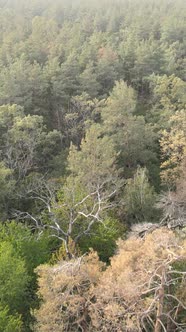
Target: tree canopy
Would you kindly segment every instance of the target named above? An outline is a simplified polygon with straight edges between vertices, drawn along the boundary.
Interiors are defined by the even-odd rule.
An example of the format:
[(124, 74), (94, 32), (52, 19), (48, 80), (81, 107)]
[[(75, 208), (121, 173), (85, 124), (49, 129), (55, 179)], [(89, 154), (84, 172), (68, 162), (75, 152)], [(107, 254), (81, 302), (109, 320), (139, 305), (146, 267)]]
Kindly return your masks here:
[[(86, 331), (163, 332), (182, 331), (186, 330), (185, 311), (185, 243), (186, 211), (185, 187), (186, 133), (186, 0), (47, 0), (0, 0), (0, 331), (13, 332), (56, 331)], [(134, 236), (138, 237), (132, 240), (127, 238)]]

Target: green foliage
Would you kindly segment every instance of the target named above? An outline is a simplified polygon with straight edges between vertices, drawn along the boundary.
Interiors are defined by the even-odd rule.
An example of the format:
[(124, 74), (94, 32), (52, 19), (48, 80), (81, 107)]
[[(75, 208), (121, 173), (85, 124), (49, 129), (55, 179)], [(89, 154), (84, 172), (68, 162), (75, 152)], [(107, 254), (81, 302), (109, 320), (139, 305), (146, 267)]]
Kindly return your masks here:
[(159, 41), (157, 41), (151, 38), (148, 39), (150, 40), (142, 40), (138, 45), (136, 50), (135, 51), (136, 55), (136, 59), (132, 70), (133, 74), (133, 80), (132, 80), (136, 88), (143, 94), (147, 91), (144, 90), (147, 89), (148, 85), (148, 79), (151, 74), (157, 74), (160, 72), (158, 71), (163, 71), (164, 61), (164, 55), (163, 50)]
[(40, 235), (36, 233), (32, 233), (30, 229), (23, 224), (14, 221), (10, 222), (7, 222), (3, 224), (0, 224), (0, 241), (10, 243), (14, 250), (25, 262), (25, 266), (29, 274), (32, 275), (35, 268), (39, 265), (46, 261), (50, 258), (50, 242), (48, 238), (48, 234), (44, 234)]
[(56, 145), (58, 145), (60, 136), (56, 130), (48, 133), (46, 132), (46, 128), (43, 122), (43, 117), (36, 115), (25, 115), (22, 107), (15, 105), (5, 105), (0, 107), (0, 123), (2, 130), (0, 137), (1, 144), (1, 158), (14, 174), (17, 180), (25, 177), (31, 170), (35, 169), (36, 165), (39, 166), (41, 155), (43, 162), (47, 160), (49, 153), (55, 155)]
[[(49, 219), (49, 225), (57, 230), (57, 235), (62, 239), (67, 249), (70, 237), (77, 245), (82, 236), (93, 235), (92, 230), (94, 224), (98, 224), (99, 229), (99, 223), (104, 223), (105, 217), (109, 211), (113, 209), (115, 202), (111, 199), (116, 199), (123, 181), (119, 177), (119, 173), (115, 166), (116, 154), (114, 150), (112, 142), (109, 137), (101, 135), (101, 129), (99, 125), (93, 125), (88, 130), (85, 138), (82, 142), (80, 152), (72, 144), (68, 159), (68, 166), (70, 173), (67, 177), (62, 188), (58, 191), (57, 202), (53, 202), (53, 212), (56, 219)], [(110, 236), (108, 232), (108, 237)]]
[(102, 135), (102, 130), (100, 125), (93, 125), (87, 131), (85, 139), (81, 142), (81, 150), (79, 151), (76, 150), (75, 146), (72, 146), (69, 154), (68, 161), (69, 169), (72, 174), (79, 177), (82, 182), (85, 186), (91, 190), (95, 190), (99, 185), (100, 187), (105, 183), (106, 185), (109, 180), (111, 185), (112, 181), (112, 177), (116, 179), (118, 175), (115, 165), (117, 154), (114, 149), (114, 145), (111, 138)]
[(96, 69), (98, 82), (100, 83), (102, 88), (100, 91), (101, 96), (105, 97), (112, 88), (114, 86), (114, 82), (119, 78), (119, 72), (120, 66), (118, 58), (117, 53), (109, 47), (102, 47), (98, 52), (98, 58), (97, 67)]
[(43, 80), (41, 67), (37, 62), (31, 63), (27, 60), (24, 54), (18, 59), (15, 59), (13, 63), (6, 67), (3, 67), (0, 71), (0, 104), (16, 104), (20, 105), (24, 107), (27, 113), (33, 113), (38, 111), (38, 110), (42, 112), (42, 106), (40, 103), (40, 99), (42, 95), (44, 89), (45, 83)]
[(65, 122), (67, 137), (68, 135), (68, 141), (69, 143), (73, 143), (75, 146), (79, 148), (82, 140), (85, 136), (88, 125), (95, 120), (96, 120), (96, 112), (97, 108), (99, 108), (102, 103), (102, 102), (97, 100), (97, 99), (92, 100), (88, 94), (84, 92), (80, 95), (75, 97), (72, 97), (70, 102), (69, 105), (69, 110), (67, 114), (65, 114), (64, 122)]
[(163, 130), (161, 133), (160, 145), (162, 154), (161, 172), (162, 182), (170, 187), (174, 188), (177, 180), (182, 174), (181, 165), (185, 158), (186, 152), (186, 109), (175, 112), (174, 116), (171, 116), (168, 122), (169, 127), (167, 130)]
[(84, 71), (82, 73), (79, 78), (80, 80), (80, 90), (81, 88), (82, 92), (85, 92), (89, 94), (89, 96), (93, 98), (97, 96), (99, 91), (100, 91), (101, 87), (100, 83), (98, 82), (98, 78), (94, 67), (92, 63), (89, 63), (86, 67)]
[[(12, 221), (0, 225), (0, 240), (1, 244), (0, 253), (0, 288), (1, 294), (0, 299), (0, 303), (3, 307), (8, 306), (11, 314), (21, 314), (20, 318), (15, 316), (15, 320), (17, 324), (18, 331), (22, 331), (19, 326), (24, 326), (24, 331), (31, 331), (29, 326), (33, 319), (31, 310), (39, 306), (39, 300), (36, 295), (37, 287), (37, 282), (36, 275), (33, 270), (39, 265), (49, 260), (51, 254), (52, 246), (47, 234), (40, 235), (36, 233), (32, 233), (30, 229), (24, 225)], [(12, 318), (12, 324), (14, 324), (14, 315)]]
[(121, 128), (124, 124), (126, 120), (126, 118), (134, 113), (136, 105), (136, 94), (133, 88), (127, 85), (127, 83), (122, 80), (120, 81), (115, 83), (115, 85), (108, 99), (107, 100), (106, 107), (107, 108), (103, 109), (102, 115), (106, 128), (107, 131), (113, 133), (117, 133), (119, 128)]
[(22, 323), (20, 317), (15, 315), (11, 315), (10, 316), (8, 307), (2, 307), (0, 304), (0, 332), (13, 332), (11, 331), (17, 332), (21, 332), (22, 330)]
[(50, 20), (45, 17), (35, 16), (32, 20), (32, 33), (29, 38), (28, 41), (27, 47), (28, 47), (30, 51), (30, 55), (28, 56), (32, 59), (33, 58), (39, 62), (39, 63), (43, 63), (47, 60), (48, 50), (48, 45), (51, 45), (54, 41), (58, 32), (58, 28), (57, 24), (54, 20), (50, 19)]
[[(108, 262), (115, 249), (115, 241), (124, 231), (117, 219), (128, 224), (145, 221), (158, 221), (160, 217), (153, 207), (156, 199), (155, 189), (160, 193), (163, 182), (167, 181), (169, 187), (174, 188), (175, 176), (179, 177), (181, 173), (181, 165), (185, 157), (185, 122), (186, 86), (185, 1), (153, 0), (87, 0), (37, 0), (0, 0), (0, 217), (2, 221), (11, 220), (13, 215), (22, 221), (22, 225), (15, 222), (0, 224), (0, 255), (4, 269), (10, 277), (6, 279), (2, 269), (1, 296), (6, 298), (0, 310), (7, 329), (16, 331), (15, 322), (20, 331), (19, 321), (22, 320), (26, 330), (30, 330), (31, 315), (29, 311), (38, 305), (36, 276), (33, 272), (34, 268), (50, 259), (50, 252), (59, 247), (62, 239), (62, 249), (68, 257), (67, 246), (73, 254), (79, 246), (83, 253), (93, 246), (102, 259)], [(8, 279), (12, 283), (15, 277), (15, 284), (12, 288), (13, 299), (8, 292)], [(44, 232), (39, 234), (35, 228), (36, 224)], [(23, 314), (22, 319), (15, 313)], [(54, 236), (59, 237), (54, 242)]]
[(0, 303), (5, 306), (9, 307), (11, 313), (17, 312), (20, 314), (24, 314), (25, 310), (28, 305), (27, 293), (29, 282), (29, 277), (25, 265), (24, 260), (20, 257), (18, 253), (15, 252), (12, 244), (7, 242), (1, 242), (0, 249)]
[(133, 175), (138, 165), (142, 167), (146, 166), (149, 170), (150, 175), (152, 178), (153, 174), (152, 173), (153, 169), (158, 167), (157, 150), (158, 152), (157, 145), (157, 135), (154, 130), (153, 126), (150, 124), (146, 124), (143, 116), (137, 116), (128, 118), (124, 127), (122, 131), (118, 135), (119, 141), (118, 143), (121, 150), (120, 154), (119, 159), (120, 166), (124, 168), (124, 176), (129, 177)]
[(149, 170), (151, 176), (157, 181), (157, 177), (156, 175), (159, 166), (157, 156), (157, 143), (158, 137), (152, 125), (145, 122), (145, 118), (142, 116), (136, 116), (134, 113), (136, 106), (136, 96), (135, 91), (124, 82), (122, 81), (116, 83), (115, 87), (107, 100), (106, 105), (102, 112), (102, 116), (104, 121), (103, 125), (104, 131), (110, 135), (115, 145), (115, 149), (118, 153), (118, 159), (119, 167), (123, 170), (123, 174), (125, 178), (131, 177), (134, 173), (138, 165), (143, 167), (146, 166)]
[(179, 111), (185, 108), (186, 100), (186, 83), (178, 77), (174, 75), (168, 76), (167, 75), (159, 76), (152, 75), (150, 78), (151, 82), (151, 86), (153, 93), (153, 106), (152, 110), (150, 114), (151, 122), (156, 122), (156, 124), (160, 129), (164, 128), (168, 128), (170, 117), (177, 111)]
[(14, 189), (15, 183), (15, 182), (12, 177), (12, 171), (8, 168), (7, 168), (3, 162), (0, 162), (0, 215), (2, 220), (6, 218), (6, 216), (8, 208), (7, 199), (11, 197), (12, 197), (12, 193)]
[(154, 206), (156, 199), (156, 195), (154, 189), (150, 184), (148, 180), (148, 174), (146, 169), (138, 168), (133, 178), (127, 180), (127, 183), (124, 190), (124, 200), (126, 215), (126, 221), (129, 223), (144, 222), (148, 222), (157, 221), (158, 217), (157, 211), (155, 210)]
[(118, 239), (123, 237), (125, 232), (125, 228), (123, 224), (121, 224), (118, 220), (111, 218), (107, 217), (107, 219), (103, 221), (105, 222), (99, 224), (95, 224), (92, 229), (91, 234), (87, 237), (83, 237), (80, 241), (79, 246), (81, 250), (82, 253), (88, 252), (90, 248), (97, 252), (100, 259), (100, 260), (108, 263), (111, 256), (113, 256), (115, 252), (117, 247), (116, 242)]

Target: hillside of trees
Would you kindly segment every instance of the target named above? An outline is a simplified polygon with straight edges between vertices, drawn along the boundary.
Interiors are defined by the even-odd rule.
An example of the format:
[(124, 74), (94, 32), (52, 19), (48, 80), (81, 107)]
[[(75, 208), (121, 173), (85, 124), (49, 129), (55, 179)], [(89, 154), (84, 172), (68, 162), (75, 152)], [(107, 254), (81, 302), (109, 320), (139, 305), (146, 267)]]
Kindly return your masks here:
[(0, 0), (0, 328), (1, 332), (186, 332), (186, 4), (185, 0), (8, 0)]

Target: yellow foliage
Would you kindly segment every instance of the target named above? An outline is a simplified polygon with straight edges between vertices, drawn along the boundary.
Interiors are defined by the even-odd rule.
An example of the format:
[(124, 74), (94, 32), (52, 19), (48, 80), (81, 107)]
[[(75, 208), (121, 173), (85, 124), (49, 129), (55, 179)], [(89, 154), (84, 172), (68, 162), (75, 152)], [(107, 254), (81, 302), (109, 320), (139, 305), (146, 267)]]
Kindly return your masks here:
[(90, 301), (91, 293), (90, 289), (96, 284), (98, 283), (104, 264), (99, 261), (98, 256), (95, 252), (91, 251), (89, 255), (68, 261), (64, 261), (64, 260), (52, 267), (44, 265), (36, 269), (39, 276), (39, 280), (40, 294), (43, 299), (43, 302), (40, 309), (36, 313), (37, 322), (36, 331), (46, 332), (53, 331), (57, 332), (66, 331), (77, 331), (80, 326), (86, 325), (88, 313), (85, 302)]
[[(165, 228), (161, 228), (152, 232), (143, 239), (130, 238), (126, 241), (119, 240), (118, 245), (118, 252), (111, 260), (110, 266), (106, 269), (103, 263), (99, 262), (97, 254), (92, 251), (89, 255), (66, 262), (64, 261), (54, 267), (42, 266), (38, 268), (40, 293), (44, 300), (36, 316), (38, 322), (36, 331), (46, 332), (51, 331), (59, 332), (64, 331), (110, 332), (114, 331), (127, 332), (141, 332), (149, 329), (155, 331), (158, 313), (159, 301), (162, 300), (162, 313), (161, 324), (166, 325), (170, 313), (174, 318), (175, 324), (180, 321), (184, 324), (184, 304), (186, 300), (186, 295), (184, 289), (185, 284), (184, 269), (186, 265), (186, 242), (178, 238), (172, 231)], [(178, 277), (175, 287), (175, 278)], [(164, 295), (160, 297), (162, 290)]]
[(119, 242), (119, 252), (111, 261), (111, 265), (103, 274), (98, 286), (94, 291), (96, 295), (97, 302), (94, 306), (97, 310), (98, 315), (97, 319), (102, 322), (99, 327), (101, 331), (104, 331), (101, 326), (107, 327), (107, 331), (138, 331), (142, 331), (143, 317), (147, 328), (149, 316), (155, 322), (156, 310), (156, 306), (158, 302), (157, 293), (160, 280), (159, 279), (166, 266), (168, 272), (172, 265), (177, 259), (186, 260), (186, 247), (184, 242), (182, 248), (179, 243), (173, 232), (166, 229), (155, 230), (152, 234), (147, 236), (145, 240), (141, 239), (130, 239), (124, 242), (122, 241)]
[[(50, 264), (55, 264), (63, 260), (67, 260), (68, 259), (66, 249), (64, 243), (62, 243), (61, 247), (55, 252), (53, 253), (51, 258), (50, 260)], [(68, 249), (71, 255), (75, 257), (80, 256), (81, 253), (80, 250), (75, 242), (70, 238), (68, 244)]]

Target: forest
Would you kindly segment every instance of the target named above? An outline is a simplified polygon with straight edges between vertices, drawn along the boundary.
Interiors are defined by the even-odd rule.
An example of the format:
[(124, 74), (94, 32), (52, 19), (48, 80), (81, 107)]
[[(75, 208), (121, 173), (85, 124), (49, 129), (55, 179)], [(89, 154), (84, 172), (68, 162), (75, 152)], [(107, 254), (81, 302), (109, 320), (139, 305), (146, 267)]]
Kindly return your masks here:
[(0, 0), (0, 328), (0, 332), (186, 332), (186, 0)]

